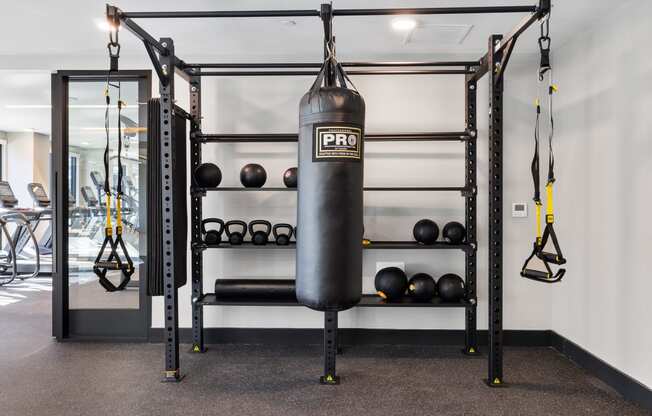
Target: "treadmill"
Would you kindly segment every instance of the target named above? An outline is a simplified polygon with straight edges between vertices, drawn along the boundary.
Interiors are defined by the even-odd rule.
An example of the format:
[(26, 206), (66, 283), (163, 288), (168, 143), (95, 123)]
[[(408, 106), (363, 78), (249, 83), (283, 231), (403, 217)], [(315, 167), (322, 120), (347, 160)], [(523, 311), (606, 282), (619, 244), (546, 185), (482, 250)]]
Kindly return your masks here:
[[(38, 276), (41, 271), (40, 261), (41, 257), (39, 244), (33, 232), (32, 225), (35, 218), (40, 218), (41, 214), (33, 209), (17, 208), (18, 201), (7, 181), (0, 181), (0, 226), (7, 241), (0, 254), (0, 285), (8, 284), (16, 278), (25, 279)], [(24, 251), (26, 244), (31, 240), (34, 252), (26, 257)], [(8, 231), (8, 224), (14, 224), (15, 228), (13, 234)], [(16, 244), (24, 239), (26, 240), (18, 251)]]

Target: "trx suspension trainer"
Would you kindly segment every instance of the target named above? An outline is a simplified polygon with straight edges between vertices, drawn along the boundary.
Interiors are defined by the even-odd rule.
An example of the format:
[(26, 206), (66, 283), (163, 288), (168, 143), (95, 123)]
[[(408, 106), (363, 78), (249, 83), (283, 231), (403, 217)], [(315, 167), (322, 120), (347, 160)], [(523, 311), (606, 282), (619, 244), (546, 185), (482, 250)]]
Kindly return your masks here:
[[(550, 64), (550, 48), (551, 40), (549, 36), (549, 15), (541, 24), (541, 34), (538, 40), (541, 57), (540, 66), (538, 70), (538, 91), (539, 91), (547, 76), (548, 146), (549, 150), (548, 165), (548, 176), (546, 184), (546, 202), (545, 227), (542, 234), (541, 227), (541, 219), (543, 206), (540, 195), (539, 146), (540, 133), (541, 103), (539, 93), (535, 103), (536, 109), (536, 118), (534, 136), (534, 154), (531, 165), (534, 188), (534, 198), (536, 213), (536, 238), (533, 244), (533, 251), (522, 266), (521, 276), (541, 282), (552, 283), (560, 281), (566, 272), (565, 268), (561, 268), (554, 273), (550, 264), (561, 265), (565, 264), (566, 260), (563, 256), (554, 227), (553, 186), (555, 182), (554, 167), (554, 156), (552, 144), (554, 134), (553, 103), (553, 96), (557, 89), (553, 82), (552, 68)], [(529, 268), (529, 264), (535, 257), (541, 260), (545, 268), (545, 271)], [(549, 239), (552, 243), (555, 252), (544, 251)]]
[[(121, 111), (125, 103), (121, 99), (121, 82), (111, 83), (111, 73), (117, 71), (120, 46), (118, 40), (118, 22), (114, 22), (115, 38), (113, 30), (110, 31), (108, 48), (110, 59), (110, 68), (107, 74), (106, 85), (104, 93), (106, 98), (105, 119), (106, 145), (104, 155), (104, 165), (105, 173), (104, 186), (106, 210), (105, 238), (94, 263), (93, 270), (99, 279), (99, 283), (109, 292), (119, 291), (125, 289), (134, 271), (134, 265), (129, 255), (122, 237), (123, 224), (122, 219), (122, 187), (123, 167), (121, 161), (122, 140)], [(109, 116), (111, 102), (110, 91), (112, 87), (117, 89), (118, 96), (117, 105), (118, 114), (117, 121), (118, 145), (117, 152), (118, 174), (116, 188), (116, 217), (115, 238), (113, 233), (112, 216), (111, 190), (109, 180), (110, 173), (109, 166), (110, 139)], [(117, 286), (106, 277), (109, 270), (120, 271), (121, 277), (120, 282)], [(108, 253), (106, 260), (102, 260), (107, 249)], [(123, 260), (118, 252), (122, 250)]]

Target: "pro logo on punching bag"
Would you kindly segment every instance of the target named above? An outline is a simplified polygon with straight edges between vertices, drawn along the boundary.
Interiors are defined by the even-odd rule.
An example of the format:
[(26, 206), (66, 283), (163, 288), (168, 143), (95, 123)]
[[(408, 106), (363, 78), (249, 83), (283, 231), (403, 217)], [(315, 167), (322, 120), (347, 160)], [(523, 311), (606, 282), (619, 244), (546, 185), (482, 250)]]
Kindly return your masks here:
[(327, 123), (329, 124), (316, 124), (314, 127), (314, 142), (313, 161), (361, 161), (362, 129), (348, 124)]

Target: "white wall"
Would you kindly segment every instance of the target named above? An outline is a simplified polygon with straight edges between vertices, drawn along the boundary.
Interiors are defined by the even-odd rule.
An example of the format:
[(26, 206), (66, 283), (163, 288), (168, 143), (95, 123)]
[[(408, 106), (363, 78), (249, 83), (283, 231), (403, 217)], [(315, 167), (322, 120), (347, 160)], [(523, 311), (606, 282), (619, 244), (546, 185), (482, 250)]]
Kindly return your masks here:
[(34, 166), (34, 132), (23, 132), (21, 133), (7, 133), (7, 180), (10, 184), (15, 195), (19, 202), (19, 206), (24, 207), (32, 207), (32, 199), (27, 189), (27, 184), (33, 182)]
[(652, 200), (649, 189), (652, 178), (652, 142), (650, 138), (651, 124), (649, 110), (652, 106), (652, 58), (649, 52), (649, 43), (652, 33), (649, 17), (652, 13), (652, 5), (648, 0), (621, 2), (607, 18), (595, 22), (590, 28), (578, 33), (574, 39), (555, 51), (554, 59), (560, 91), (557, 98), (557, 142), (559, 233), (569, 260), (567, 278), (552, 290), (552, 328), (613, 366), (652, 388), (652, 332), (650, 328), (650, 294), (652, 290), (650, 275), (649, 247), (652, 236), (648, 213)]
[[(550, 288), (519, 278), (521, 263), (531, 249), (532, 227), (529, 219), (512, 220), (509, 213), (512, 201), (528, 201), (532, 198), (529, 171), (533, 118), (531, 102), (534, 93), (536, 61), (527, 55), (514, 57), (509, 69), (505, 95), (505, 255), (505, 327), (515, 329), (550, 329)], [(454, 131), (464, 130), (464, 85), (461, 76), (392, 76), (388, 77), (358, 77), (354, 79), (367, 103), (367, 132)], [(299, 99), (313, 81), (309, 78), (277, 79), (228, 79), (206, 78), (203, 91), (204, 132), (292, 132), (297, 130)], [(464, 146), (460, 143), (371, 143), (366, 145), (365, 180), (367, 185), (461, 186), (464, 182)], [(412, 225), (420, 218), (431, 217), (441, 224), (453, 220), (463, 220), (464, 199), (455, 193), (369, 193), (365, 193), (365, 224), (368, 238), (380, 240), (411, 240)], [(204, 147), (203, 160), (216, 162), (223, 171), (223, 186), (239, 185), (239, 170), (245, 163), (256, 162), (266, 167), (269, 186), (282, 186), (281, 175), (288, 166), (296, 166), (296, 144), (209, 144)], [(204, 290), (212, 293), (215, 278), (252, 277), (293, 277), (295, 252), (285, 250), (235, 251), (211, 250), (204, 254)], [(275, 222), (295, 222), (296, 194), (271, 193), (210, 193), (204, 200), (204, 216), (249, 220), (263, 218)], [(340, 327), (381, 328), (463, 328), (463, 310), (443, 309), (358, 308), (341, 313)], [(324, 316), (305, 308), (209, 307), (205, 309), (205, 326), (248, 327), (320, 327)], [(478, 236), (480, 243), (478, 258), (479, 327), (487, 328), (487, 161), (487, 87), (484, 79), (478, 90), (478, 172), (479, 194)], [(373, 279), (376, 261), (405, 261), (408, 274), (424, 271), (438, 277), (447, 272), (463, 273), (463, 252), (367, 250), (364, 255), (363, 291), (373, 293)], [(190, 290), (188, 285), (180, 291), (180, 323), (187, 328), (191, 323)], [(158, 299), (153, 310), (153, 327), (162, 326), (162, 306)], [(185, 93), (185, 85), (179, 82), (176, 89)]]
[(34, 135), (33, 176), (33, 182), (41, 183), (44, 187), (49, 196), (50, 194), (49, 190), (50, 184), (50, 157), (51, 147), (50, 136), (36, 133)]

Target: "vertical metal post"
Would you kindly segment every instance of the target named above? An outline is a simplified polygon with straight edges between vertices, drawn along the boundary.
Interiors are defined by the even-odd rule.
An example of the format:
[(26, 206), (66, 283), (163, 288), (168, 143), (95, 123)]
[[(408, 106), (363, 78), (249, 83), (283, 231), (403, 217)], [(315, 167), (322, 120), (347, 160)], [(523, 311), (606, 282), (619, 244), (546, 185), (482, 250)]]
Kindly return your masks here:
[(334, 311), (325, 311), (324, 336), (324, 375), (320, 379), (321, 384), (339, 384), (340, 377), (336, 375), (337, 336), (338, 326), (338, 312)]
[[(468, 305), (465, 311), (466, 316), (465, 323), (465, 342), (464, 353), (471, 355), (478, 354), (477, 327), (477, 290), (476, 286), (477, 268), (476, 256), (477, 252), (477, 221), (476, 217), (477, 205), (477, 173), (476, 166), (477, 158), (476, 147), (477, 135), (476, 116), (477, 94), (477, 84), (475, 78), (471, 75), (467, 75), (465, 82), (465, 115), (466, 127), (469, 137), (465, 144), (465, 187), (470, 190), (465, 199), (465, 226), (467, 233), (467, 243), (472, 246), (465, 251), (465, 276)], [(467, 66), (467, 70), (472, 69)]]
[[(160, 94), (161, 167), (162, 185), (162, 225), (163, 247), (164, 295), (165, 319), (165, 372), (164, 381), (177, 381), (181, 379), (179, 367), (179, 339), (178, 316), (178, 292), (174, 279), (174, 209), (173, 196), (174, 192), (183, 191), (173, 189), (173, 182), (172, 143), (174, 139), (174, 75), (175, 71), (174, 62), (174, 46), (171, 38), (161, 38), (160, 42), (168, 49), (169, 54), (160, 56), (160, 61), (165, 78), (160, 80), (159, 88)], [(186, 174), (179, 172), (175, 174)]]
[(500, 67), (503, 54), (495, 51), (502, 39), (502, 35), (492, 35), (489, 39), (488, 51), (489, 117), (488, 133), (489, 149), (489, 235), (488, 239), (489, 301), (489, 344), (488, 385), (493, 386), (503, 386), (503, 329), (502, 325), (503, 307), (502, 290), (503, 286), (502, 265), (502, 230), (503, 226), (502, 209), (502, 191), (503, 181), (502, 176), (503, 150), (503, 78), (500, 74)]
[[(192, 333), (193, 339), (192, 352), (205, 352), (203, 329), (203, 306), (196, 302), (203, 296), (203, 249), (197, 249), (193, 245), (191, 270), (192, 282)], [(201, 83), (200, 68), (195, 68), (189, 82), (191, 125), (190, 129), (191, 173), (202, 163), (202, 144), (195, 139), (195, 135), (201, 132)], [(201, 241), (202, 201), (201, 195), (191, 193), (191, 230), (193, 243)], [(194, 182), (190, 186), (197, 186)]]

